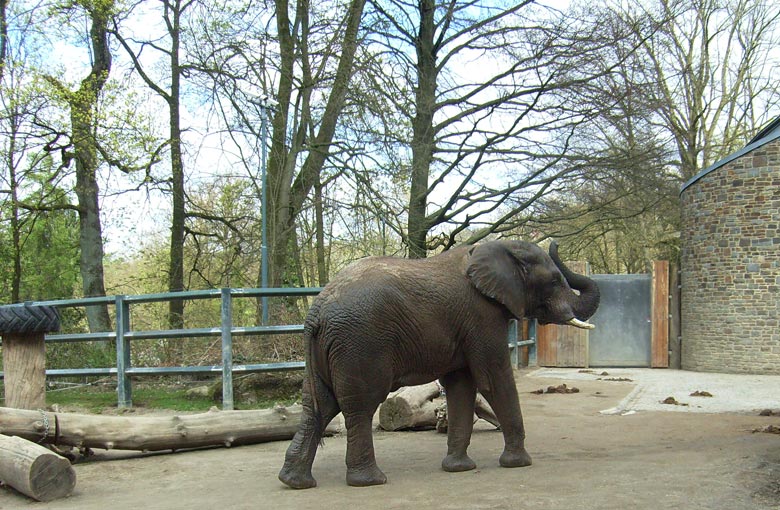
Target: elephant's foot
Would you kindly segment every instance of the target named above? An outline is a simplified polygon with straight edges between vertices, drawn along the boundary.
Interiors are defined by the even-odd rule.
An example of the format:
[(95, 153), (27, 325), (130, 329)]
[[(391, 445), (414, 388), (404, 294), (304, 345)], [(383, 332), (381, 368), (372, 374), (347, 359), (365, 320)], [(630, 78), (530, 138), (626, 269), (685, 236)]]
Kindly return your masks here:
[(278, 476), (279, 480), (294, 489), (307, 489), (316, 487), (317, 483), (310, 472), (302, 473), (294, 469), (284, 465)]
[(449, 454), (442, 460), (442, 470), (449, 472), (460, 472), (472, 470), (476, 468), (476, 463), (465, 453), (463, 454)]
[(351, 486), (363, 487), (368, 486), (385, 484), (388, 481), (386, 475), (375, 465), (370, 467), (361, 469), (353, 468), (348, 468), (346, 478), (347, 484)]
[(517, 450), (507, 450), (506, 448), (500, 457), (499, 462), (502, 467), (523, 467), (531, 465), (532, 461), (530, 456), (524, 448)]

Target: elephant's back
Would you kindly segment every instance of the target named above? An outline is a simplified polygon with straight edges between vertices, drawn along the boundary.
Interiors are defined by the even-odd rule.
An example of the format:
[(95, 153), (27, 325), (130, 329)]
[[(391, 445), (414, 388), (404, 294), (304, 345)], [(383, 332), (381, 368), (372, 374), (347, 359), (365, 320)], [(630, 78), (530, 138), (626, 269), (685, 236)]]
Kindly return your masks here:
[[(454, 322), (447, 317), (464, 315), (468, 302), (463, 296), (472, 290), (457, 253), (447, 253), (428, 259), (414, 260), (380, 257), (362, 259), (343, 270), (326, 286), (315, 301), (319, 326), (319, 345), (327, 350), (335, 339), (352, 344), (352, 338), (370, 338), (371, 348), (378, 348), (382, 345), (394, 349), (408, 338), (424, 339), (428, 342), (437, 342), (438, 337), (449, 338), (453, 333)], [(354, 349), (363, 349), (353, 344)]]
[(466, 275), (465, 259), (463, 249), (459, 248), (425, 259), (405, 259), (393, 257), (369, 257), (356, 261), (339, 272), (324, 288), (317, 299), (324, 308), (331, 308), (333, 304), (345, 305), (347, 303), (356, 308), (363, 309), (374, 304), (385, 305), (396, 303), (434, 302), (438, 301), (449, 302), (454, 294), (463, 293), (463, 287), (469, 285)]

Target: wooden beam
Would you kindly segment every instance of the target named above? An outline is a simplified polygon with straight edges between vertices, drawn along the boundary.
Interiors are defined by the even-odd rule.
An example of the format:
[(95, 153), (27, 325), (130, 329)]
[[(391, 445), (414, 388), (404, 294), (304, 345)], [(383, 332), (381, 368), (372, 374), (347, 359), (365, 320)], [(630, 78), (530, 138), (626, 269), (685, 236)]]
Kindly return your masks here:
[(669, 261), (653, 261), (651, 313), (651, 368), (669, 368)]

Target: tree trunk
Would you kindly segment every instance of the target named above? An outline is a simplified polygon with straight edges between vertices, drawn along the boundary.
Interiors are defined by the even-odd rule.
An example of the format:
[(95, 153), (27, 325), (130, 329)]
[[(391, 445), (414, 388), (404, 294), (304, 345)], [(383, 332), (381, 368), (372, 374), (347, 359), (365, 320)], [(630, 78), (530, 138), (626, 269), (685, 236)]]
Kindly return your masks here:
[(21, 244), (21, 223), (18, 190), (19, 184), (17, 180), (16, 169), (14, 158), (16, 151), (16, 146), (17, 124), (15, 118), (11, 118), (12, 132), (9, 137), (9, 147), (7, 155), (7, 162), (8, 166), (11, 204), (11, 211), (10, 222), (12, 238), (12, 248), (13, 252), (12, 259), (13, 273), (11, 287), (11, 303), (17, 303), (20, 301), (21, 275), (22, 271), (21, 256), (22, 245)]
[(18, 437), (11, 437), (0, 434), (0, 480), (22, 493), (36, 500), (45, 502), (68, 496), (75, 487), (76, 475), (69, 461), (53, 452), (39, 445)]
[(7, 12), (7, 7), (10, 0), (0, 0), (0, 80), (3, 79), (7, 57), (8, 39)]
[[(269, 213), (271, 281), (275, 287), (283, 284), (289, 249), (298, 249), (290, 243), (296, 220), (320, 173), (329, 154), (352, 74), (355, 54), (357, 49), (360, 23), (366, 0), (350, 0), (335, 78), (316, 134), (309, 141), (309, 151), (294, 182), (292, 178), (295, 161), (299, 148), (285, 149), (288, 107), (283, 106), (290, 100), (292, 87), (292, 72), (295, 55), (294, 41), (289, 31), (291, 25), (286, 10), (288, 6), (286, 0), (276, 0), (277, 25), (280, 35), (281, 67), (278, 98), (280, 106), (274, 117), (273, 124), (272, 144), (268, 172), (271, 208)], [(307, 2), (299, 2), (297, 6), (298, 11), (309, 8)], [(309, 133), (310, 125), (301, 126), (305, 133)]]
[[(173, 292), (184, 290), (184, 256), (185, 210), (184, 173), (181, 142), (180, 101), (180, 87), (181, 71), (179, 59), (180, 39), (180, 22), (181, 10), (175, 2), (169, 9), (172, 15), (168, 25), (171, 42), (170, 60), (171, 70), (171, 84), (170, 93), (167, 97), (169, 108), (169, 121), (171, 156), (171, 173), (172, 209), (168, 291)], [(171, 329), (180, 329), (184, 327), (184, 302), (180, 300), (170, 300), (169, 305), (169, 325)], [(174, 341), (173, 355), (178, 358), (180, 341)]]
[(430, 227), (426, 214), (428, 195), (429, 177), (435, 142), (433, 119), (436, 107), (436, 85), (437, 79), (435, 33), (435, 0), (423, 0), (419, 2), (420, 18), (420, 28), (416, 43), (418, 83), (415, 96), (416, 113), (412, 125), (413, 130), (412, 145), (412, 162), (407, 233), (407, 242), (410, 258), (425, 258), (427, 253), (427, 235)]
[(326, 259), (325, 236), (325, 227), (323, 205), (322, 185), (318, 174), (315, 186), (315, 214), (316, 218), (315, 225), (316, 249), (317, 281), (317, 285), (324, 286), (328, 283), (329, 277)]
[[(52, 444), (79, 447), (149, 451), (186, 449), (209, 446), (234, 446), (279, 440), (291, 439), (297, 430), (302, 413), (302, 406), (296, 405), (289, 407), (249, 411), (210, 411), (206, 413), (160, 417), (134, 417), (42, 412), (0, 408), (0, 432)], [(327, 434), (333, 434), (341, 428), (333, 422), (327, 429)], [(44, 414), (49, 425), (45, 426), (43, 419)]]
[[(96, 7), (89, 12), (92, 20), (90, 34), (93, 63), (90, 73), (81, 83), (80, 87), (75, 93), (70, 95), (71, 123), (74, 156), (76, 167), (76, 183), (75, 192), (78, 201), (79, 225), (80, 267), (84, 297), (105, 296), (103, 258), (104, 254), (99, 204), (99, 192), (96, 176), (99, 166), (95, 136), (96, 130), (94, 116), (97, 109), (98, 97), (108, 77), (111, 66), (111, 56), (108, 44), (108, 15), (112, 9), (111, 4), (104, 7)], [(90, 331), (95, 332), (112, 330), (107, 305), (87, 306), (86, 311)]]

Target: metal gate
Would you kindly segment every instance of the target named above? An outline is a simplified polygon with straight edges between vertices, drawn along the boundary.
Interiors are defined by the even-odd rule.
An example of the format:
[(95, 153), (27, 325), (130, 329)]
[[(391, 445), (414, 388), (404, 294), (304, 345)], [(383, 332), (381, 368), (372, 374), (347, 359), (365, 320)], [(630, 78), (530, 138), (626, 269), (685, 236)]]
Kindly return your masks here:
[(597, 313), (589, 320), (597, 327), (589, 332), (588, 362), (589, 366), (630, 367), (651, 367), (651, 354), (652, 278), (651, 274), (625, 275), (590, 275), (598, 283), (601, 294), (601, 300)]

